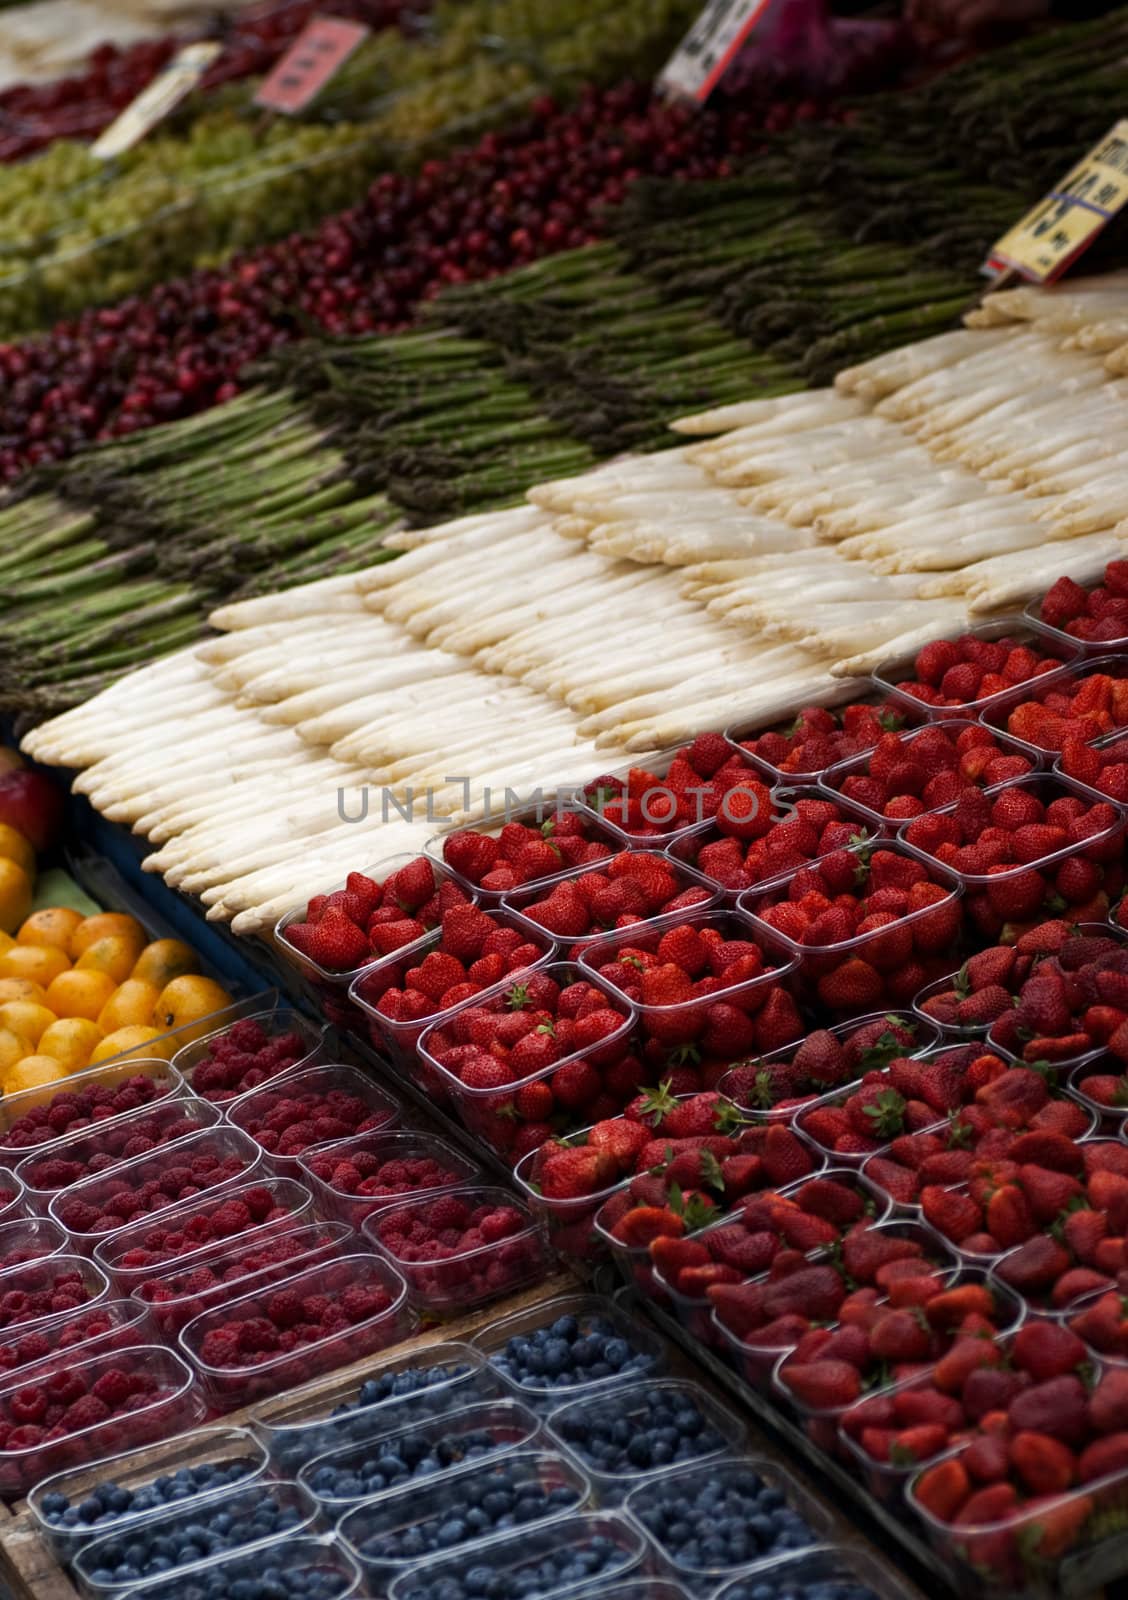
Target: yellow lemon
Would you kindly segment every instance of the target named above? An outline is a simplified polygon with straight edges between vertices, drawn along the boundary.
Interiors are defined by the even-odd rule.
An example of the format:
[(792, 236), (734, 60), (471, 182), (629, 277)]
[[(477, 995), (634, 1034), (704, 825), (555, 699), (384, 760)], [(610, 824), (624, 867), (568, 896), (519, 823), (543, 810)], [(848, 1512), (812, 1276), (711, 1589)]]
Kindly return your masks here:
[(134, 1025), (151, 1025), (154, 1009), (159, 998), (160, 991), (149, 983), (132, 978), (119, 985), (104, 1006), (97, 1019), (99, 1025), (107, 1034), (123, 1027)]
[(46, 1003), (46, 990), (42, 984), (23, 978), (0, 978), (0, 1004), (5, 1004), (11, 1001), (27, 1001), (42, 1005)]
[(13, 861), (24, 869), (29, 878), (34, 879), (36, 868), (36, 856), (34, 848), (28, 839), (17, 829), (6, 823), (0, 823), (0, 856)]
[(9, 1027), (0, 1027), (0, 1071), (5, 1070), (31, 1053), (33, 1046), (29, 1040), (17, 1034)]
[(152, 942), (144, 948), (131, 972), (130, 977), (151, 985), (159, 992), (177, 977), (197, 973), (200, 962), (196, 952), (183, 941), (169, 938)]
[(17, 937), (20, 943), (55, 948), (67, 954), (72, 933), (83, 919), (78, 912), (64, 907), (53, 907), (34, 912), (22, 923)]
[(123, 982), (130, 976), (138, 954), (138, 949), (135, 939), (128, 935), (119, 934), (107, 936), (89, 945), (75, 962), (75, 970), (96, 971), (110, 978), (114, 986)]
[(30, 913), (32, 900), (32, 878), (20, 864), (0, 856), (0, 929), (11, 935), (23, 923)]
[(55, 978), (48, 987), (46, 1003), (57, 1017), (80, 1017), (95, 1021), (115, 991), (117, 984), (107, 973), (94, 970), (83, 970), (76, 967)]
[(133, 1025), (117, 1029), (99, 1042), (91, 1053), (89, 1065), (94, 1065), (124, 1054), (169, 1059), (173, 1050), (169, 1041), (155, 1042), (161, 1039), (162, 1030), (152, 1026)]
[(95, 1022), (79, 1017), (69, 1017), (55, 1021), (44, 1032), (38, 1042), (38, 1054), (56, 1060), (67, 1074), (82, 1070), (89, 1064), (93, 1052), (103, 1039), (103, 1031)]
[(74, 960), (81, 956), (89, 946), (106, 937), (123, 937), (136, 942), (136, 954), (140, 953), (147, 941), (145, 930), (137, 919), (125, 913), (113, 912), (98, 912), (82, 920), (70, 937), (69, 953)]
[(45, 1005), (30, 1001), (10, 1001), (0, 1005), (0, 1025), (29, 1040), (33, 1046), (37, 1046), (43, 1033), (56, 1019), (56, 1014)]
[(15, 944), (0, 957), (0, 978), (24, 979), (35, 983), (46, 989), (59, 974), (68, 970), (70, 965), (67, 957), (63, 952), (49, 947)]
[(12, 1094), (63, 1079), (67, 1074), (61, 1065), (51, 1057), (38, 1054), (26, 1055), (22, 1060), (0, 1071), (0, 1088), (6, 1094)]
[(183, 1029), (177, 1042), (178, 1046), (203, 1036), (210, 1029), (205, 1026), (193, 1027), (216, 1012), (231, 1005), (233, 999), (219, 984), (206, 977), (197, 975), (178, 977), (170, 982), (162, 991), (153, 1012), (153, 1023), (163, 1031)]

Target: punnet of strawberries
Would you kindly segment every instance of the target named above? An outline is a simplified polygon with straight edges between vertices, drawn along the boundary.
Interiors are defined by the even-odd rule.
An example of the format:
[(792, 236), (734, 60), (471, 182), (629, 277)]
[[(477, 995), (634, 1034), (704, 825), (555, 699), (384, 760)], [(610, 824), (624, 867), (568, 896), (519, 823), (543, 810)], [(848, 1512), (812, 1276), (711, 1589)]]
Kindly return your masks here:
[(921, 647), (904, 677), (901, 662), (879, 667), (873, 676), (879, 685), (927, 706), (956, 710), (967, 710), (1063, 667), (1063, 657), (1049, 635), (1029, 632), (1019, 638), (1023, 623), (1016, 618), (1017, 632), (993, 639), (970, 632), (954, 640), (935, 640)]
[(672, 845), (672, 855), (730, 894), (772, 880), (837, 849), (857, 846), (870, 840), (872, 827), (860, 809), (822, 795), (806, 794), (791, 802), (773, 799), (773, 821), (770, 827), (750, 842), (734, 832), (727, 818), (720, 814), (707, 829), (694, 832)]
[(1046, 593), (1035, 613), (1042, 622), (1058, 629), (1087, 645), (1113, 646), (1128, 642), (1128, 561), (1114, 560), (1107, 563), (1101, 584), (1086, 589), (1068, 576), (1060, 577)]
[(592, 817), (580, 812), (560, 809), (541, 821), (508, 820), (496, 833), (466, 828), (444, 835), (441, 841), (442, 859), (449, 870), (476, 890), (494, 896), (524, 885), (537, 883), (572, 869), (607, 859), (620, 847), (617, 837)]
[(1121, 658), (1123, 665), (1098, 663), (1088, 668), (1075, 667), (1061, 678), (1045, 685), (998, 718), (1010, 734), (1043, 751), (1061, 753), (1068, 744), (1090, 742), (1128, 726), (1128, 659)]
[(883, 1013), (812, 1031), (797, 1044), (733, 1065), (717, 1087), (731, 1098), (745, 1115), (755, 1118), (780, 1120), (834, 1089), (889, 1066), (893, 1060), (914, 1053), (939, 1040), (939, 1033), (920, 1019), (907, 1014)]
[(435, 866), (426, 856), (410, 859), (380, 879), (359, 871), (350, 873), (343, 888), (311, 897), (301, 918), (285, 919), (278, 932), (282, 941), (327, 974), (351, 974), (368, 963), (412, 945), (439, 924), (444, 912), (457, 905), (468, 905), (471, 897), (453, 879), (437, 876)]
[(625, 851), (611, 858), (601, 870), (581, 872), (560, 880), (545, 891), (515, 891), (503, 897), (502, 906), (516, 911), (537, 929), (562, 941), (573, 941), (569, 953), (577, 956), (590, 940), (612, 931), (713, 902), (717, 894), (688, 872), (657, 853)]
[(719, 733), (705, 733), (673, 755), (663, 776), (642, 767), (630, 769), (625, 779), (612, 774), (598, 777), (586, 786), (581, 798), (597, 815), (639, 843), (662, 839), (682, 829), (717, 817), (725, 821), (737, 837), (752, 839), (767, 830), (771, 814), (770, 792), (736, 746)]
[(887, 821), (904, 822), (958, 801), (968, 791), (977, 792), (1031, 773), (1035, 764), (1033, 758), (979, 722), (944, 722), (909, 731), (884, 733), (873, 750), (845, 769), (826, 775), (823, 781), (842, 796)]
[(1065, 1555), (1107, 1538), (1122, 1527), (1126, 1512), (1125, 1469), (1128, 1465), (1128, 1369), (1094, 1369), (1084, 1344), (1070, 1328), (1032, 1321), (1002, 1346), (986, 1342), (959, 1384), (954, 1373), (941, 1389), (935, 1381), (941, 1369), (921, 1385), (915, 1403), (932, 1409), (934, 1430), (965, 1446), (923, 1469), (910, 1485), (910, 1502), (943, 1537), (944, 1547), (991, 1584), (1016, 1592), (1043, 1579)]
[(1068, 1062), (1106, 1049), (1120, 1060), (1128, 1060), (1128, 946), (1112, 929), (1074, 930), (1050, 925), (1036, 937), (1048, 951), (1019, 985), (1010, 980), (1015, 1002), (991, 1027), (988, 1041), (1028, 1061)]
[(907, 1004), (924, 984), (949, 969), (961, 926), (956, 880), (946, 877), (947, 869), (930, 867), (898, 845), (881, 843), (859, 850), (836, 850), (761, 893), (747, 890), (740, 903), (743, 910), (800, 949), (800, 974), (820, 1005), (837, 1014), (865, 1013), (886, 1005)]
[(765, 765), (773, 774), (789, 779), (813, 780), (838, 763), (859, 755), (875, 746), (884, 734), (895, 731), (904, 726), (907, 716), (906, 707), (887, 700), (879, 703), (859, 703), (837, 710), (819, 706), (804, 708), (789, 724), (749, 737), (737, 736), (740, 747)]

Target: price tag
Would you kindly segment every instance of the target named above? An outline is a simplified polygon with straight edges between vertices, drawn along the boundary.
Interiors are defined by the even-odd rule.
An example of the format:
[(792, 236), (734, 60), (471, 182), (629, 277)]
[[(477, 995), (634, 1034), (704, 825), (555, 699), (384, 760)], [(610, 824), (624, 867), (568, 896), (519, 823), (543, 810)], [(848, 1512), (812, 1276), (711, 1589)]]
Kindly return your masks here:
[(255, 96), (254, 103), (262, 108), (286, 114), (295, 114), (304, 109), (370, 32), (364, 25), (332, 17), (314, 17), (265, 79)]
[(183, 47), (173, 59), (119, 115), (91, 147), (91, 154), (101, 160), (113, 159), (136, 144), (190, 93), (222, 50), (221, 43), (205, 41)]
[(704, 9), (659, 76), (659, 88), (703, 105), (768, 6), (771, 0), (708, 0)]
[(1051, 284), (1069, 268), (1128, 201), (1128, 119), (1123, 119), (1031, 212), (997, 242), (982, 269), (990, 277), (1016, 272), (1029, 282)]

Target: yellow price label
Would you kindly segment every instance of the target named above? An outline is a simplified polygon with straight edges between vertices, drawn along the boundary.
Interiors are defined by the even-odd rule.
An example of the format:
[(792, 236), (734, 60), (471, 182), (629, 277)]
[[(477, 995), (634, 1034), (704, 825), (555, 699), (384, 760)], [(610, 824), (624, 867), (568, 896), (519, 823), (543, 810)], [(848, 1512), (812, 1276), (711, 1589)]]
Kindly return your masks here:
[(1128, 201), (1128, 119), (1121, 119), (1110, 132), (1041, 202), (995, 244), (983, 269), (992, 276), (1014, 271), (1033, 283), (1050, 283), (1062, 275)]

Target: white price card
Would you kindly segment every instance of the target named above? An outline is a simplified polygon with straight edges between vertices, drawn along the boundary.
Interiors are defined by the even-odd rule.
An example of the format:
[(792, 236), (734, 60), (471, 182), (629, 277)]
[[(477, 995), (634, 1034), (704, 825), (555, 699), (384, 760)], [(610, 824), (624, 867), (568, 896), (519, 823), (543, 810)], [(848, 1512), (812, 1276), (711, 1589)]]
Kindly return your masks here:
[(1079, 257), (1128, 201), (1128, 119), (1122, 119), (1098, 145), (1063, 178), (1024, 218), (997, 241), (982, 269), (986, 274), (997, 277), (1014, 271), (1028, 281), (1043, 284), (1055, 282)]
[(771, 0), (707, 0), (704, 9), (659, 76), (659, 88), (703, 105), (769, 5)]
[(222, 50), (222, 45), (214, 41), (203, 41), (182, 48), (119, 115), (91, 147), (91, 154), (99, 159), (108, 160), (120, 155), (137, 143), (190, 93)]

